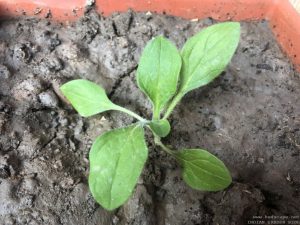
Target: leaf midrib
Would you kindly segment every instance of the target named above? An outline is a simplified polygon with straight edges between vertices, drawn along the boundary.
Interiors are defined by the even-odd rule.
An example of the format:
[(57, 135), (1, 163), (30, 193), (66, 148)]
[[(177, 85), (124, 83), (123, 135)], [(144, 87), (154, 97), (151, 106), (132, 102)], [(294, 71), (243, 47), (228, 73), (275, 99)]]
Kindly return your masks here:
[[(204, 171), (204, 173), (211, 175), (215, 177), (217, 177), (222, 180), (226, 181), (228, 180), (224, 178), (213, 174), (206, 170), (195, 164), (194, 164), (188, 160), (183, 159), (185, 158), (180, 158), (178, 159), (185, 162), (185, 163), (195, 167), (203, 171)], [(211, 161), (210, 163), (212, 164)]]
[[(132, 141), (128, 142), (127, 141), (125, 145), (123, 145), (122, 150), (119, 151), (118, 157), (117, 161), (116, 166), (115, 168), (118, 168), (118, 164), (121, 157), (121, 154), (124, 149), (126, 149), (126, 148), (128, 145), (133, 143), (131, 137), (132, 137), (135, 130), (135, 129), (139, 127), (139, 125), (136, 125), (130, 133), (128, 137), (126, 138)], [(111, 195), (112, 197), (112, 190), (114, 185), (114, 181), (117, 173), (117, 169), (114, 170), (113, 178), (112, 176), (112, 181), (110, 187), (110, 191), (109, 206), (111, 207), (112, 200)], [(129, 128), (128, 126), (127, 128)]]
[[(202, 63), (203, 58), (205, 58), (205, 52), (208, 50), (206, 49), (208, 44), (207, 43), (211, 35), (212, 35), (219, 31), (217, 30), (215, 30), (215, 31), (209, 34), (206, 39), (205, 42), (204, 48), (203, 52), (204, 52), (202, 57), (199, 62), (198, 65), (194, 68), (192, 73), (190, 73), (191, 74), (188, 78), (184, 85), (181, 89), (180, 92), (185, 93), (189, 91), (190, 90), (184, 90), (190, 85), (188, 85), (191, 81), (194, 76), (194, 74), (197, 69)], [(196, 49), (194, 48), (197, 44), (197, 42), (196, 42), (188, 56), (188, 59), (192, 53)], [(217, 45), (220, 42), (216, 42), (210, 49)], [(206, 75), (199, 80), (201, 80), (206, 78), (208, 76)], [(222, 36), (222, 39), (225, 35), (226, 36), (226, 34)], [(189, 70), (188, 72), (189, 74)]]
[[(160, 81), (161, 67), (160, 68), (161, 62), (162, 52), (161, 37), (159, 40), (159, 55), (158, 68), (158, 72), (157, 77), (158, 75), (157, 82), (157, 86), (161, 86), (160, 85)], [(161, 90), (160, 87), (158, 87), (156, 92), (155, 93), (155, 107), (154, 111), (158, 110), (160, 113), (159, 104), (159, 93), (158, 95), (159, 91), (158, 90)]]

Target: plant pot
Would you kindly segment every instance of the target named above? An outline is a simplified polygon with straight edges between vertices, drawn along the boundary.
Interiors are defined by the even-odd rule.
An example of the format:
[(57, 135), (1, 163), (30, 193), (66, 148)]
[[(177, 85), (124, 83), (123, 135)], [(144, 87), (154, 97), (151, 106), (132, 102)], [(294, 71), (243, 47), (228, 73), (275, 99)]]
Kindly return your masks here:
[[(300, 15), (287, 0), (263, 0), (242, 0), (237, 2), (234, 0), (190, 0), (186, 1), (174, 0), (170, 1), (164, 0), (141, 0), (137, 1), (99, 0), (95, 2), (98, 11), (106, 15), (119, 11), (125, 11), (130, 8), (136, 11), (152, 11), (160, 13), (164, 13), (189, 19), (198, 18), (200, 19), (210, 17), (220, 21), (231, 20), (237, 21), (252, 20), (260, 20), (265, 19), (270, 21), (270, 25), (275, 35), (283, 50), (294, 64), (295, 68), (300, 72), (300, 28)], [(75, 20), (82, 15), (86, 4), (85, 0), (68, 1), (50, 0), (33, 1), (29, 0), (18, 1), (0, 0), (0, 15), (13, 16), (23, 15), (34, 16), (32, 15), (44, 16), (50, 9), (53, 19), (61, 21)]]
[[(107, 17), (99, 16), (93, 8), (82, 17), (85, 7), (85, 1), (0, 1), (0, 10), (2, 16), (32, 16), (49, 18), (41, 19), (26, 17), (3, 20), (0, 25), (0, 221), (4, 224), (84, 224), (88, 225), (153, 224), (206, 224), (234, 225), (260, 223), (252, 216), (279, 215), (297, 215), (300, 204), (299, 198), (300, 176), (299, 154), (300, 138), (299, 101), (300, 89), (299, 74), (277, 45), (277, 39), (299, 70), (299, 32), (298, 28), (299, 16), (287, 1), (237, 1), (193, 0), (146, 1), (134, 0), (127, 1), (105, 0), (95, 2), (98, 10)], [(71, 107), (63, 96), (59, 87), (70, 80), (81, 78), (90, 80), (102, 85), (113, 102), (130, 109), (147, 119), (151, 118), (151, 104), (138, 88), (135, 79), (136, 71), (141, 52), (152, 37), (163, 34), (179, 47), (183, 46), (186, 39), (208, 25), (214, 24), (215, 20), (206, 17), (211, 17), (217, 20), (255, 20), (241, 23), (241, 36), (239, 46), (226, 70), (210, 84), (195, 90), (186, 95), (172, 113), (170, 120), (172, 131), (162, 142), (172, 145), (174, 149), (198, 147), (208, 150), (222, 159), (231, 172), (233, 183), (223, 192), (203, 192), (190, 189), (182, 180), (180, 166), (151, 142), (147, 135), (149, 158), (132, 196), (119, 210), (107, 212), (96, 203), (90, 193), (87, 180), (89, 172), (89, 151), (92, 140), (112, 128), (120, 127), (136, 121), (124, 114), (112, 111), (84, 119)], [(125, 11), (129, 8), (147, 13), (126, 12), (122, 13), (112, 13), (116, 11)], [(162, 14), (164, 13), (191, 19), (186, 20)], [(271, 22), (258, 21), (266, 18)], [(162, 13), (157, 15), (147, 10)], [(275, 223), (271, 218), (267, 221)], [(275, 35), (269, 29), (269, 24)]]

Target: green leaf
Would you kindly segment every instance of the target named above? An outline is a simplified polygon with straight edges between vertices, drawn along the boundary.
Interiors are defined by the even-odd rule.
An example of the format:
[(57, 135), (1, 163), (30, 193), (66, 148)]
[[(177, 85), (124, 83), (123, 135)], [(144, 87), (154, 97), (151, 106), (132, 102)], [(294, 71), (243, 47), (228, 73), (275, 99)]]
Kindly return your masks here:
[(186, 183), (193, 188), (198, 190), (205, 191), (219, 191), (224, 189), (229, 186), (232, 181), (230, 173), (222, 161), (210, 153), (204, 150), (200, 149), (186, 149), (182, 150), (174, 155), (181, 164), (183, 168), (183, 178)]
[(171, 128), (169, 123), (168, 120), (164, 119), (156, 121), (151, 121), (149, 125), (151, 129), (154, 133), (160, 137), (166, 137), (170, 132), (170, 130)]
[(96, 84), (87, 80), (81, 79), (73, 80), (62, 85), (60, 89), (65, 96), (70, 102), (76, 110), (80, 115), (86, 117), (90, 116), (109, 110), (115, 109), (116, 105), (109, 100), (103, 88)]
[(93, 196), (99, 204), (108, 210), (112, 210), (122, 205), (131, 195), (141, 173), (148, 154), (147, 148), (144, 137), (144, 131), (141, 125), (136, 125), (136, 124), (127, 127), (113, 130), (106, 133), (96, 139), (92, 146), (89, 157), (90, 163), (89, 186)]
[(139, 64), (137, 72), (137, 82), (140, 89), (149, 97), (153, 104), (154, 118), (159, 120), (160, 112), (162, 111), (166, 104), (172, 97), (176, 93), (178, 80), (181, 67), (181, 58), (179, 53), (176, 47), (169, 41), (160, 36), (150, 41), (146, 46), (142, 54)]
[(192, 90), (207, 84), (217, 77), (225, 68), (230, 61), (238, 45), (240, 34), (240, 25), (236, 22), (226, 22), (213, 25), (203, 30), (188, 40), (183, 47), (181, 54), (183, 62), (180, 78), (180, 92), (184, 94)]

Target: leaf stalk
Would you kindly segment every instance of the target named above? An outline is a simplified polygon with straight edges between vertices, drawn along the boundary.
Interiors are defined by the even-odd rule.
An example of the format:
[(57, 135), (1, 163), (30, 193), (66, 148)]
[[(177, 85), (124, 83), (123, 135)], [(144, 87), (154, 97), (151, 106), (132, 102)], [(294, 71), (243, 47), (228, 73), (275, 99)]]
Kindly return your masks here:
[(163, 119), (167, 119), (170, 115), (176, 106), (180, 101), (184, 95), (185, 94), (183, 94), (180, 92), (178, 92), (174, 98), (173, 98), (168, 106), (168, 107), (163, 117)]
[(160, 137), (153, 133), (154, 135), (154, 140), (155, 144), (161, 147), (162, 149), (163, 150), (169, 154), (173, 156), (175, 156), (174, 150), (172, 150), (166, 146), (162, 143)]
[(141, 124), (147, 124), (148, 122), (148, 120), (147, 120), (135, 113), (130, 110), (127, 109), (117, 105), (115, 105), (114, 109), (128, 114), (129, 115), (135, 118), (141, 122), (143, 123)]

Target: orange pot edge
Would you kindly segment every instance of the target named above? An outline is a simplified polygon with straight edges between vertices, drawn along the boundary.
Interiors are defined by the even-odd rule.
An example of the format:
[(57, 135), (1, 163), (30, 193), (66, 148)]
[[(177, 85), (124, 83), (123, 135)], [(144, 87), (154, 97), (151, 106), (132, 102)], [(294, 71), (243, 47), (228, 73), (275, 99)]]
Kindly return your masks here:
[[(270, 25), (279, 43), (283, 50), (294, 64), (296, 69), (300, 72), (300, 16), (287, 0), (198, 0), (129, 0), (125, 1), (115, 0), (96, 0), (96, 9), (105, 16), (107, 16), (114, 12), (121, 12), (130, 9), (137, 11), (150, 11), (160, 13), (164, 13), (189, 19), (197, 18), (201, 19), (210, 17), (220, 21), (232, 20), (234, 21), (257, 20), (266, 19), (270, 21)], [(45, 17), (50, 10), (52, 19), (63, 22), (72, 21), (83, 15), (86, 2), (85, 0), (74, 0), (70, 1), (56, 0), (41, 0), (37, 1), (31, 0), (0, 0), (0, 16), (18, 16), (23, 15)]]

